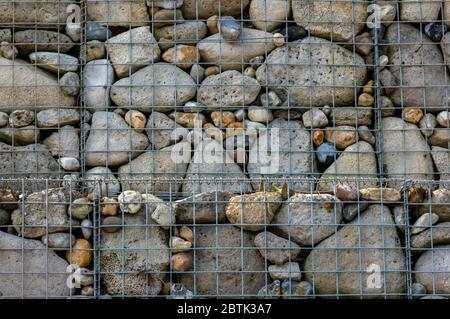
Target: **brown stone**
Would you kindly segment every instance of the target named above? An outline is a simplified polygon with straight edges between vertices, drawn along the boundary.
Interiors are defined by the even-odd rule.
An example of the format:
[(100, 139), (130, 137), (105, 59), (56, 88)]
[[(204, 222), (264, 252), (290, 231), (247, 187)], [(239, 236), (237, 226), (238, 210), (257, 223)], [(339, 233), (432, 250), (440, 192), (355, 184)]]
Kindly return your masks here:
[(77, 265), (79, 267), (83, 268), (88, 267), (91, 262), (92, 258), (92, 247), (89, 241), (82, 239), (77, 239), (74, 245), (71, 250), (72, 251), (67, 251), (66, 256), (66, 260), (71, 264)]

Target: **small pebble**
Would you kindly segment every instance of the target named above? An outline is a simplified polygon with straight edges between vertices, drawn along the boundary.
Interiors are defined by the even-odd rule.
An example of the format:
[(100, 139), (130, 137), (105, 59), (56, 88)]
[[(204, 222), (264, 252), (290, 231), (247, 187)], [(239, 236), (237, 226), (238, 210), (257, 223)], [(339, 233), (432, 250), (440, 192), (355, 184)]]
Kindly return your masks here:
[(120, 208), (123, 212), (131, 214), (136, 214), (141, 209), (142, 205), (142, 196), (139, 192), (131, 190), (128, 190), (123, 192), (118, 196), (118, 200), (120, 207)]
[(420, 283), (413, 283), (412, 288), (412, 295), (417, 298), (418, 297), (422, 297), (422, 296), (427, 294), (427, 290), (425, 286)]
[(74, 72), (67, 72), (67, 73), (63, 75), (60, 79), (60, 86), (62, 91), (66, 94), (71, 96), (75, 96), (79, 93), (80, 87), (80, 78), (78, 74)]
[(278, 280), (276, 280), (271, 283), (263, 287), (259, 290), (257, 295), (260, 297), (267, 298), (279, 298), (281, 294), (281, 282)]
[(372, 95), (366, 93), (362, 93), (358, 98), (358, 105), (364, 107), (370, 107), (374, 105), (375, 100)]
[(193, 261), (192, 254), (189, 252), (184, 252), (182, 253), (178, 253), (173, 255), (172, 258), (172, 268), (174, 271), (181, 272), (187, 271), (191, 269), (193, 265)]
[(176, 236), (172, 236), (170, 240), (170, 248), (171, 248), (173, 253), (183, 252), (190, 251), (188, 250), (192, 247), (192, 243), (181, 238)]
[(339, 126), (332, 129), (325, 131), (325, 140), (330, 143), (334, 143), (338, 149), (344, 149), (353, 144), (357, 142), (357, 131), (355, 127), (351, 126)]
[(273, 280), (281, 280), (290, 279), (300, 281), (302, 276), (301, 275), (299, 264), (295, 262), (288, 262), (282, 265), (270, 265), (268, 269), (270, 276)]
[(280, 31), (280, 35), (281, 34), (286, 38), (287, 42), (291, 42), (296, 41), (302, 39), (306, 37), (308, 33), (303, 27), (299, 26), (289, 26), (284, 28)]
[(443, 36), (447, 31), (447, 27), (445, 23), (430, 23), (425, 26), (424, 31), (427, 36), (434, 42), (440, 42)]
[(318, 162), (322, 164), (329, 165), (333, 163), (338, 157), (338, 152), (334, 144), (325, 142), (320, 145), (316, 150), (316, 155)]
[(180, 237), (192, 243), (194, 243), (194, 234), (191, 228), (190, 228), (186, 226), (182, 226), (179, 231), (179, 233)]
[(449, 128), (450, 122), (450, 112), (448, 111), (443, 111), (439, 113), (438, 114), (436, 118), (438, 125), (445, 128)]
[(209, 31), (210, 35), (215, 34), (219, 32), (218, 27), (218, 17), (217, 15), (213, 15), (207, 19), (207, 27)]
[(69, 171), (78, 171), (80, 168), (80, 164), (78, 159), (73, 157), (62, 157), (58, 159), (58, 162), (64, 170)]
[(112, 32), (107, 28), (100, 25), (99, 23), (91, 21), (87, 21), (86, 24), (86, 40), (89, 41), (93, 40), (104, 41), (112, 37)]
[(88, 219), (84, 219), (81, 223), (81, 229), (84, 239), (88, 240), (92, 237), (93, 231), (93, 225), (92, 221)]
[(269, 91), (268, 93), (265, 93), (260, 96), (261, 105), (265, 107), (267, 107), (272, 106), (272, 107), (281, 105), (282, 103), (282, 102), (278, 95), (273, 91)]
[(80, 268), (79, 271), (80, 276), (79, 279), (79, 283), (80, 283), (82, 287), (92, 286), (94, 283), (94, 279), (93, 272), (86, 268)]
[(142, 112), (135, 110), (130, 110), (125, 114), (124, 118), (127, 124), (131, 125), (132, 128), (137, 129), (137, 131), (141, 131), (145, 128), (146, 124), (147, 121), (145, 116)]
[(358, 202), (360, 203), (346, 204), (344, 206), (343, 211), (343, 215), (344, 219), (348, 222), (352, 221), (358, 214), (359, 213), (361, 213), (369, 206), (368, 203), (362, 202)]
[(90, 61), (102, 59), (105, 56), (106, 52), (105, 46), (104, 42), (103, 42), (96, 40), (91, 40), (93, 41), (88, 41), (86, 44), (86, 62), (90, 62)]
[(102, 200), (101, 210), (101, 214), (105, 216), (115, 216), (117, 213), (119, 206), (118, 202), (115, 200), (111, 198), (107, 197), (103, 197)]
[(66, 260), (71, 264), (77, 265), (79, 267), (87, 267), (91, 263), (92, 257), (92, 247), (89, 241), (82, 239), (77, 239), (74, 245), (71, 250), (67, 251), (66, 256)]
[(193, 64), (190, 71), (190, 76), (194, 79), (195, 83), (199, 84), (200, 83), (204, 80), (205, 76), (205, 68), (199, 64)]
[(360, 126), (359, 128), (358, 126), (358, 131), (359, 139), (367, 142), (372, 145), (375, 145), (376, 140), (370, 129), (366, 126)]
[(322, 111), (327, 117), (331, 115), (332, 111), (331, 107), (329, 105), (325, 105), (322, 109)]
[(281, 285), (281, 289), (282, 293), (285, 297), (281, 297), (284, 299), (285, 298), (298, 297), (308, 297), (313, 295), (314, 293), (313, 285), (307, 281), (303, 281), (299, 282), (288, 279), (283, 281)]
[(252, 121), (263, 123), (269, 122), (273, 120), (273, 115), (271, 110), (266, 108), (256, 107), (249, 107), (248, 112), (248, 118)]
[(318, 146), (322, 144), (324, 140), (324, 132), (320, 130), (314, 130), (313, 133), (313, 142), (315, 146)]
[(389, 117), (394, 115), (395, 113), (395, 107), (392, 101), (386, 96), (381, 96), (381, 113), (382, 117)]
[(303, 123), (306, 128), (322, 128), (327, 126), (329, 122), (327, 116), (320, 110), (316, 108), (312, 108), (304, 113), (302, 117)]
[(234, 112), (234, 113), (236, 120), (237, 121), (241, 122), (242, 121), (246, 118), (246, 111), (244, 109), (240, 109)]
[(183, 110), (184, 112), (189, 113), (197, 113), (202, 111), (205, 110), (206, 106), (201, 103), (192, 101), (189, 101), (184, 105)]
[(74, 43), (80, 42), (81, 38), (81, 25), (78, 23), (67, 23), (65, 28), (65, 32), (70, 38)]
[(372, 95), (374, 94), (374, 82), (375, 81), (371, 80), (363, 87), (363, 93), (366, 93)]
[(265, 59), (264, 56), (258, 56), (251, 58), (249, 61), (250, 66), (254, 68), (256, 70), (263, 64), (264, 64)]
[(176, 283), (171, 286), (170, 292), (171, 298), (176, 299), (192, 299), (193, 297), (193, 293), (189, 290), (182, 284), (180, 283)]
[(389, 60), (388, 56), (384, 55), (380, 56), (379, 60), (380, 70), (382, 70), (388, 65), (389, 61)]
[(189, 128), (202, 128), (204, 123), (206, 123), (206, 117), (201, 113), (189, 113), (177, 112), (173, 112), (169, 114), (169, 117), (174, 120), (178, 124), (184, 127)]
[(236, 121), (236, 119), (233, 112), (227, 111), (215, 111), (211, 113), (211, 118), (215, 126), (220, 128), (224, 128), (228, 126), (231, 123)]
[(120, 217), (116, 216), (109, 216), (105, 218), (104, 217), (101, 228), (104, 232), (109, 233), (114, 233), (119, 231), (122, 227), (122, 220)]
[(12, 127), (18, 128), (27, 126), (34, 122), (35, 118), (35, 114), (33, 111), (29, 110), (14, 110), (9, 116), (9, 125)]
[(91, 286), (85, 286), (87, 287), (83, 287), (81, 291), (81, 295), (86, 296), (94, 296), (94, 288)]
[(336, 187), (335, 194), (340, 200), (345, 201), (356, 201), (358, 198), (358, 194), (356, 190), (348, 185), (339, 183)]
[(6, 127), (4, 126), (8, 125), (9, 121), (9, 116), (8, 114), (4, 112), (0, 112), (0, 127)]
[(18, 51), (16, 47), (14, 45), (10, 44), (7, 42), (1, 42), (0, 47), (0, 55), (5, 58), (10, 60), (14, 60), (17, 56), (18, 55)]
[(86, 198), (79, 198), (74, 200), (68, 210), (69, 216), (76, 219), (81, 220), (85, 219), (92, 211), (93, 209), (93, 203), (91, 202)]
[(220, 73), (220, 68), (217, 66), (213, 66), (206, 68), (205, 73), (205, 78), (210, 77), (208, 76), (216, 75)]
[(51, 233), (53, 234), (44, 235), (41, 239), (42, 243), (50, 248), (57, 249), (68, 249), (74, 245), (76, 241), (76, 240), (75, 236), (69, 233)]
[(234, 17), (228, 16), (224, 16), (218, 20), (217, 27), (218, 25), (218, 30), (220, 33), (223, 39), (230, 41), (235, 41), (239, 39), (241, 32), (241, 28), (240, 24), (236, 21)]
[(255, 78), (256, 76), (256, 72), (254, 68), (252, 67), (247, 67), (244, 71), (244, 75), (250, 77)]
[(419, 123), (423, 116), (423, 113), (421, 109), (408, 107), (403, 110), (403, 119), (407, 122), (412, 123), (414, 124)]
[(439, 215), (438, 215), (434, 213), (425, 213), (419, 217), (412, 227), (411, 232), (412, 236), (420, 233), (431, 227), (431, 226), (436, 224), (439, 220)]
[(284, 45), (285, 43), (285, 39), (283, 34), (279, 33), (274, 33), (273, 36), (272, 40), (274, 44), (276, 47), (280, 47)]

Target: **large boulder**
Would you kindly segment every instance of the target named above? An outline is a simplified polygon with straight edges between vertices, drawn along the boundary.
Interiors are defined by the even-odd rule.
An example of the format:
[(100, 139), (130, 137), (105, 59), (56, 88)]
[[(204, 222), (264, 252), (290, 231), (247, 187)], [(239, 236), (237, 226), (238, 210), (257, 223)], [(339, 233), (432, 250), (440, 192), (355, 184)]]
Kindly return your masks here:
[(184, 0), (183, 5), (181, 8), (184, 18), (189, 20), (198, 19), (206, 19), (214, 15), (219, 13), (223, 16), (231, 15), (232, 16), (240, 16), (241, 12), (245, 10), (250, 1), (251, 0), (230, 0), (226, 1), (208, 0)]
[(450, 79), (445, 68), (442, 67), (444, 60), (439, 46), (432, 42), (428, 37), (413, 26), (408, 24), (399, 24), (395, 23), (388, 28), (385, 36), (388, 49), (389, 64), (388, 68), (394, 76), (399, 82), (389, 95), (395, 105), (403, 107), (414, 107), (425, 108), (429, 111), (437, 111), (445, 109), (447, 104), (447, 83), (449, 83)]
[(261, 85), (273, 90), (285, 101), (289, 99), (291, 105), (308, 106), (321, 106), (328, 105), (345, 106), (354, 103), (360, 86), (364, 85), (367, 72), (364, 61), (359, 55), (348, 50), (327, 40), (315, 37), (308, 37), (292, 42), (288, 45), (276, 49), (269, 54), (264, 65), (257, 68), (256, 77)]
[[(304, 128), (301, 122), (277, 118), (271, 122), (269, 129), (265, 131), (260, 131), (259, 138), (250, 145), (249, 154), (249, 161), (247, 169), (251, 178), (254, 179), (263, 177), (288, 178), (291, 174), (295, 174), (299, 178), (290, 184), (291, 189), (298, 191), (306, 191), (310, 190), (311, 182), (309, 178), (316, 170), (316, 166), (311, 139), (310, 132)], [(259, 185), (259, 181), (254, 180), (253, 185), (254, 189), (258, 189)]]
[(86, 162), (87, 166), (117, 166), (128, 162), (129, 158), (134, 158), (147, 148), (149, 144), (148, 138), (145, 134), (137, 132), (133, 130), (129, 130), (129, 126), (121, 116), (112, 112), (108, 112), (98, 111), (93, 114), (91, 128), (86, 144)]
[(414, 267), (415, 281), (424, 285), (429, 293), (436, 294), (450, 294), (450, 245), (443, 245), (441, 246), (434, 246), (433, 249), (426, 250), (418, 259)]
[[(44, 180), (35, 179), (38, 178), (61, 178), (64, 171), (60, 167), (56, 160), (52, 157), (50, 151), (47, 146), (40, 144), (32, 144), (24, 146), (13, 146), (0, 142), (0, 175), (3, 177), (12, 177), (16, 179), (22, 178), (26, 179), (31, 178), (35, 178), (34, 180), (24, 180), (23, 183), (18, 180), (13, 180), (9, 181), (6, 179), (0, 181), (0, 186), (8, 186), (17, 191), (33, 191), (42, 190), (46, 185)], [(50, 181), (48, 185), (52, 187), (57, 187), (59, 181)]]
[(325, 2), (320, 0), (292, 0), (292, 10), (294, 19), (297, 24), (310, 31), (311, 35), (338, 41), (347, 41), (353, 39), (364, 27), (368, 15), (367, 8), (367, 2), (360, 0), (348, 2), (348, 1)]
[(148, 25), (149, 17), (148, 10), (146, 4), (146, 0), (123, 0), (119, 1), (113, 0), (102, 0), (98, 1), (87, 1), (87, 15), (92, 20), (107, 26), (139, 26)]
[(67, 271), (68, 263), (63, 259), (58, 256), (39, 241), (26, 239), (0, 231), (0, 276), (1, 280), (0, 291), (0, 299), (5, 298), (67, 298), (70, 294), (70, 290), (67, 284), (68, 275)]
[(286, 203), (280, 208), (273, 221), (274, 227), (274, 231), (285, 237), (303, 246), (313, 246), (336, 232), (337, 227), (341, 222), (343, 217), (342, 212), (343, 204), (335, 196), (328, 194), (297, 194), (290, 197)]
[[(151, 192), (177, 192), (181, 186), (191, 155), (191, 145), (186, 142), (181, 142), (159, 150), (157, 152), (149, 150), (145, 152), (133, 160), (118, 169), (118, 177), (121, 182), (123, 190), (134, 190), (142, 193)], [(175, 182), (170, 179), (176, 178)], [(159, 180), (154, 178), (159, 176)]]
[(31, 108), (42, 109), (52, 107), (68, 107), (76, 105), (75, 97), (66, 95), (60, 88), (57, 78), (53, 75), (24, 61), (17, 59), (13, 61), (0, 57), (0, 111), (11, 111), (22, 108)]
[(252, 190), (250, 183), (239, 165), (235, 163), (233, 158), (228, 151), (224, 150), (223, 145), (217, 141), (205, 139), (198, 144), (195, 150), (187, 171), (182, 190), (185, 193), (192, 194), (216, 190), (223, 190), (235, 193), (247, 192)]
[(152, 110), (161, 111), (166, 111), (182, 105), (193, 98), (196, 94), (196, 86), (194, 81), (190, 75), (181, 69), (173, 65), (166, 63), (158, 63), (147, 66), (128, 77), (115, 82), (111, 89), (110, 95), (112, 100), (119, 106), (129, 107), (133, 107), (145, 112), (151, 112)]
[(373, 147), (368, 143), (364, 141), (361, 141), (347, 147), (333, 164), (329, 166), (321, 176), (317, 185), (317, 191), (333, 192), (337, 184), (344, 184), (356, 189), (376, 186), (378, 182), (378, 173), (376, 156)]
[(250, 295), (255, 296), (260, 288), (265, 285), (265, 263), (257, 248), (253, 245), (254, 235), (230, 225), (222, 225), (220, 226), (195, 226), (194, 231), (195, 237), (194, 241), (196, 250), (194, 257), (195, 273), (186, 273), (181, 275), (181, 281), (189, 289), (198, 295), (216, 295), (230, 297), (239, 297), (243, 295)]
[(4, 1), (0, 2), (0, 24), (3, 26), (8, 25), (13, 26), (15, 25), (35, 27), (38, 23), (39, 27), (53, 28), (59, 28), (67, 23), (67, 21), (72, 12), (67, 10), (67, 7), (77, 3), (77, 1), (66, 0), (62, 1), (34, 0), (22, 0), (20, 1)]
[(388, 207), (380, 205), (372, 205), (356, 219), (316, 246), (307, 258), (304, 267), (305, 278), (314, 285), (316, 294), (338, 294), (350, 297), (363, 295), (367, 298), (399, 298), (405, 293), (406, 285), (406, 269), (405, 253), (401, 250), (402, 245), (397, 234), (396, 227)]
[(382, 130), (381, 134), (382, 142), (382, 152), (384, 171), (387, 174), (389, 187), (398, 188), (402, 187), (405, 179), (418, 180), (432, 180), (434, 169), (429, 147), (419, 129), (416, 125), (404, 121), (400, 118), (392, 117), (387, 117), (382, 119)]
[(107, 291), (111, 295), (128, 295), (132, 296), (141, 295), (148, 295), (153, 296), (158, 294), (162, 288), (162, 280), (165, 276), (164, 272), (168, 270), (170, 259), (170, 255), (167, 236), (164, 230), (152, 221), (151, 217), (152, 211), (157, 206), (153, 204), (151, 198), (148, 203), (144, 200), (144, 204), (137, 214), (125, 214), (123, 220), (124, 226), (121, 231), (113, 233), (102, 232), (100, 243), (100, 265), (101, 279)]
[(241, 32), (240, 41), (225, 41), (219, 33), (209, 36), (198, 43), (198, 48), (202, 61), (222, 66), (222, 70), (242, 70), (242, 64), (247, 62), (254, 57), (259, 56), (264, 56), (274, 49), (275, 46), (272, 40), (273, 34), (264, 31), (253, 29), (244, 28)]
[(24, 202), (20, 202), (19, 208), (13, 212), (11, 216), (12, 224), (19, 235), (29, 238), (39, 238), (44, 235), (50, 233), (54, 233), (68, 230), (70, 226), (70, 219), (67, 213), (67, 204), (70, 199), (62, 188), (55, 188), (33, 193), (25, 197)]

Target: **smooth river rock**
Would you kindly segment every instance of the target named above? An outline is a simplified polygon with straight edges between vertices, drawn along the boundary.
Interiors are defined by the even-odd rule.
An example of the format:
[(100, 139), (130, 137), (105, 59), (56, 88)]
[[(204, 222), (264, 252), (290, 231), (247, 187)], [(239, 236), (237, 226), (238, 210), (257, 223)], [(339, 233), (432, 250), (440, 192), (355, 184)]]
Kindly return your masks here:
[(257, 69), (256, 76), (261, 85), (273, 90), (285, 101), (289, 98), (290, 103), (305, 106), (322, 106), (327, 105), (344, 106), (353, 104), (358, 90), (356, 86), (364, 86), (367, 72), (363, 58), (340, 46), (323, 39), (314, 37), (307, 37), (303, 39), (292, 42), (287, 46), (280, 47), (271, 52), (266, 59), (266, 63)]
[[(365, 294), (365, 298), (383, 298), (383, 294), (388, 293), (388, 298), (400, 298), (406, 289), (406, 267), (405, 254), (401, 248), (402, 246), (389, 208), (381, 205), (372, 205), (356, 219), (343, 227), (335, 234), (322, 242), (315, 248), (307, 258), (304, 267), (305, 278), (314, 285), (316, 294), (339, 294), (347, 296)], [(373, 276), (376, 269), (381, 271), (380, 285), (367, 285), (374, 282)], [(335, 271), (339, 268), (339, 273)]]
[(250, 4), (249, 14), (253, 24), (256, 28), (265, 31), (271, 32), (280, 27), (284, 26), (285, 23), (283, 21), (289, 20), (291, 9), (291, 0), (252, 0)]
[(415, 278), (416, 282), (423, 284), (429, 293), (438, 294), (450, 294), (450, 245), (443, 245), (441, 246), (434, 246), (432, 250), (426, 250), (419, 258), (414, 266)]
[(404, 179), (419, 180), (433, 179), (433, 175), (434, 169), (429, 147), (419, 129), (416, 125), (405, 122), (400, 118), (392, 117), (387, 117), (382, 119), (382, 151), (384, 170), (388, 178), (388, 187), (397, 188), (402, 187)]
[(0, 231), (0, 270), (2, 281), (0, 288), (0, 298), (67, 298), (70, 294), (70, 290), (66, 284), (68, 276), (66, 272), (68, 264), (64, 259), (56, 255), (52, 250), (48, 250), (40, 241), (36, 240), (25, 239)]
[(95, 60), (88, 62), (85, 66), (83, 71), (84, 87), (84, 94), (86, 106), (92, 111), (97, 111), (106, 110), (110, 104), (110, 90), (114, 80), (114, 71), (109, 59), (102, 59), (100, 60)]
[(17, 59), (13, 61), (0, 57), (0, 110), (14, 110), (18, 108), (34, 108), (39, 109), (53, 107), (68, 107), (76, 105), (75, 97), (66, 95), (61, 89), (55, 76), (24, 61)]
[(121, 79), (113, 84), (110, 94), (112, 100), (119, 106), (134, 107), (144, 112), (150, 112), (153, 108), (157, 111), (169, 110), (177, 106), (182, 106), (196, 95), (196, 86), (194, 81), (190, 75), (176, 66), (165, 63), (158, 63), (148, 66), (136, 72), (130, 77)]
[(221, 66), (222, 70), (242, 70), (242, 63), (247, 63), (253, 58), (259, 56), (264, 56), (272, 51), (275, 47), (272, 40), (272, 34), (264, 31), (253, 29), (243, 28), (241, 32), (240, 41), (229, 42), (224, 40), (219, 33), (209, 36), (198, 43), (198, 48), (202, 61)]
[(202, 83), (198, 91), (198, 100), (199, 102), (212, 108), (218, 108), (222, 106), (239, 106), (250, 105), (257, 97), (261, 89), (261, 87), (257, 80), (253, 78), (244, 75), (237, 71), (232, 70), (207, 77)]
[(99, 111), (93, 114), (91, 128), (86, 144), (86, 166), (116, 166), (126, 163), (130, 158), (134, 158), (145, 149), (149, 144), (147, 136), (139, 132), (126, 130), (129, 126), (121, 116), (115, 113)]
[(128, 76), (145, 66), (158, 61), (161, 53), (160, 49), (148, 26), (142, 26), (144, 27), (135, 28), (117, 35), (108, 39), (105, 43), (109, 58), (113, 65), (116, 75), (120, 78)]

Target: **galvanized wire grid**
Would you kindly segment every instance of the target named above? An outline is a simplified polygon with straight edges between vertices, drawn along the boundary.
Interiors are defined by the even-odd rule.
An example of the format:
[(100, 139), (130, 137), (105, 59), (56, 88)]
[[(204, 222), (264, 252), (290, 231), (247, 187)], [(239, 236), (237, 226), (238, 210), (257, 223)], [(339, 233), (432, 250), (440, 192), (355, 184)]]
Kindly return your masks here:
[[(250, 18), (248, 1), (240, 0), (234, 15), (243, 32), (238, 40), (215, 39), (211, 16), (226, 17), (233, 2), (216, 1), (217, 9), (207, 15), (208, 1), (183, 1), (195, 9), (168, 9), (163, 16), (159, 1), (47, 1), (62, 7), (77, 3), (80, 8), (80, 38), (67, 53), (62, 36), (69, 33), (64, 20), (45, 23), (47, 7), (25, 22), (17, 21), (25, 5), (6, 0), (4, 11), (13, 3), (14, 20), (6, 20), (0, 13), (0, 28), (11, 29), (12, 42), (19, 50), (17, 58), (33, 65), (32, 84), (1, 82), (0, 90), (27, 88), (38, 91), (61, 86), (60, 67), (52, 76), (52, 85), (35, 76), (44, 63), (32, 63), (17, 40), (17, 32), (27, 30), (60, 30), (53, 51), (77, 57), (80, 91), (67, 104), (59, 97), (50, 105), (42, 106), (39, 93), (25, 90), (26, 102), (13, 95), (11, 109), (30, 109), (38, 120), (41, 107), (61, 110), (54, 125), (46, 126), (31, 121), (32, 143), (52, 144), (46, 138), (58, 132), (52, 152), (21, 149), (23, 143), (16, 141), (19, 128), (6, 126), (0, 130), (13, 132), (1, 134), (2, 146), (1, 186), (9, 188), (0, 207), (16, 217), (0, 227), (16, 237), (0, 240), (0, 253), (7, 254), (17, 237), (40, 239), (62, 223), (65, 232), (74, 233), (76, 241), (85, 237), (80, 224), (86, 220), (89, 246), (77, 250), (69, 235), (69, 248), (33, 247), (25, 240), (12, 249), (20, 259), (20, 270), (0, 269), (0, 276), (11, 285), (0, 297), (54, 297), (117, 298), (144, 297), (166, 298), (247, 297), (303, 298), (411, 298), (450, 295), (446, 283), (450, 259), (444, 255), (448, 242), (448, 176), (436, 159), (431, 157), (430, 147), (441, 146), (434, 153), (448, 154), (448, 126), (437, 125), (432, 136), (420, 132), (415, 116), (431, 117), (448, 110), (446, 57), (439, 59), (439, 45), (426, 39), (426, 26), (433, 21), (434, 35), (445, 32), (444, 2), (422, 1), (419, 21), (400, 12), (409, 2), (388, 2), (398, 11), (389, 27), (369, 28), (371, 10), (360, 20), (360, 4), (386, 6), (378, 1), (312, 1), (318, 6), (323, 4), (342, 5), (352, 16), (349, 40), (341, 38), (339, 24), (342, 12), (321, 16), (306, 2), (307, 21), (299, 21), (305, 29), (328, 25), (329, 36), (318, 35), (320, 42), (304, 35), (301, 44), (293, 43), (285, 33), (282, 47), (274, 47), (272, 34), (297, 26), (292, 13), (283, 18), (270, 18), (271, 12), (265, 12), (263, 21), (280, 23), (266, 34), (248, 31), (257, 20)], [(303, 278), (284, 281), (281, 288), (274, 285), (268, 268), (273, 263), (260, 255), (268, 253), (268, 241), (264, 239), (260, 251), (255, 245), (253, 236), (264, 231), (273, 232), (302, 247), (300, 254), (286, 261), (299, 264)], [(242, 212), (235, 224), (224, 214), (230, 198), (219, 198), (223, 189), (241, 195), (262, 191), (264, 217), (258, 231), (244, 231), (247, 202), (236, 201)], [(220, 77), (215, 84), (189, 73), (192, 68), (178, 69), (163, 53), (200, 45), (199, 41), (218, 50), (194, 50), (194, 64), (216, 76), (233, 68), (258, 82), (239, 75), (232, 84)], [(247, 164), (259, 150), (252, 147), (259, 141), (273, 142), (274, 130), (265, 132), (255, 121), (267, 129), (280, 125), (279, 172), (264, 175), (256, 165)], [(196, 163), (196, 148), (211, 130), (240, 144), (210, 156), (230, 163)], [(192, 247), (181, 250), (192, 257), (192, 266), (182, 271), (175, 269), (179, 251), (168, 246), (185, 225), (193, 231)], [(87, 276), (59, 267), (50, 270), (52, 251), (63, 258), (88, 252)], [(148, 195), (135, 216), (119, 206), (118, 194), (129, 189)], [(64, 109), (73, 109), (79, 118), (70, 122), (80, 141), (72, 145), (73, 138), (62, 139), (65, 123), (58, 117)], [(53, 221), (57, 207), (69, 215), (78, 205), (75, 199), (86, 199), (88, 214), (84, 217)], [(320, 108), (328, 120), (323, 127), (304, 127), (304, 112)], [(253, 108), (266, 117), (243, 123), (227, 112), (247, 111)], [(28, 269), (27, 255), (46, 250), (44, 269)], [(77, 157), (81, 166), (70, 173), (62, 168), (61, 157)], [(345, 144), (331, 149), (326, 163), (319, 163), (320, 143)], [(350, 200), (337, 196), (338, 185), (351, 185), (358, 197)], [(158, 226), (156, 212), (175, 213), (177, 221)], [(144, 116), (144, 126), (132, 125), (125, 120), (132, 110)], [(381, 186), (379, 199), (365, 199), (360, 191)], [(66, 277), (89, 281), (82, 287), (66, 290)], [(176, 205), (191, 204), (192, 217), (183, 220)], [(260, 95), (276, 93), (281, 102), (266, 106)], [(194, 114), (203, 120), (198, 130), (182, 120)], [(299, 221), (291, 198), (296, 198), (306, 212)], [(248, 54), (259, 47), (264, 60), (250, 62)], [(374, 138), (370, 144), (357, 129), (365, 125)], [(327, 136), (333, 130), (349, 133), (341, 141)], [(279, 206), (274, 220), (266, 220), (270, 204)], [(111, 210), (116, 212), (118, 225), (104, 224)], [(154, 40), (159, 42), (159, 59), (149, 59), (156, 49), (148, 47)], [(180, 163), (174, 164), (174, 144), (183, 150)], [(283, 198), (272, 201), (266, 198), (284, 187)], [(30, 288), (30, 274), (42, 281), (43, 286)], [(104, 33), (100, 42), (92, 42), (94, 28)], [(260, 88), (251, 101), (242, 102), (242, 96)], [(428, 216), (423, 231), (415, 225), (421, 216)], [(147, 26), (152, 37), (130, 31)], [(233, 60), (228, 55), (231, 44), (238, 46)], [(40, 227), (45, 229), (41, 235), (25, 235)], [(363, 106), (363, 91), (374, 100)], [(33, 52), (44, 51), (36, 37)], [(64, 194), (53, 197), (48, 197), (59, 186)], [(192, 22), (197, 25), (186, 33), (182, 27)], [(95, 46), (107, 48), (91, 58)], [(241, 101), (228, 106), (229, 94)], [(200, 198), (207, 191), (215, 191), (206, 201)], [(402, 196), (392, 202), (391, 189)], [(368, 71), (363, 80), (357, 78), (364, 68)], [(428, 291), (424, 294), (417, 282), (424, 283)], [(368, 52), (361, 47), (371, 38)], [(319, 216), (325, 206), (330, 216)], [(343, 168), (343, 153), (350, 168)], [(185, 103), (204, 100), (204, 105)], [(289, 1), (279, 1), (283, 6), (290, 7)], [(416, 29), (402, 32), (409, 24)], [(355, 236), (347, 247), (346, 237)], [(207, 57), (215, 52), (218, 61)], [(388, 95), (396, 106), (386, 103)], [(161, 20), (150, 17), (160, 12)], [(396, 116), (395, 124), (385, 119)], [(146, 79), (136, 78), (146, 71)], [(227, 117), (234, 117), (232, 128)], [(274, 51), (281, 52), (275, 62)], [(280, 222), (283, 209), (286, 220)]]

